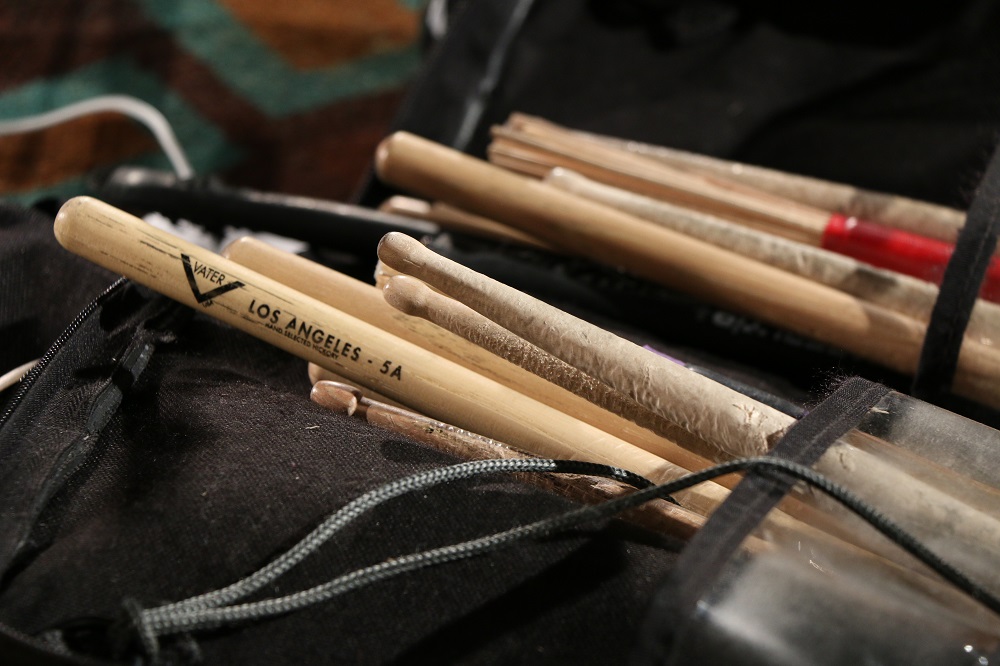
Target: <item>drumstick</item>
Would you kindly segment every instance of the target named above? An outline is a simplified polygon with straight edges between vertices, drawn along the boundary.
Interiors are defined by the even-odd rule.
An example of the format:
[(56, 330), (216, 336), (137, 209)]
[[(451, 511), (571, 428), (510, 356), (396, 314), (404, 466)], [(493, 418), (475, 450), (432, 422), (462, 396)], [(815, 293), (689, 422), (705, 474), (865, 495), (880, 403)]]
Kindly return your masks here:
[(415, 278), (401, 275), (390, 279), (383, 290), (384, 301), (407, 315), (423, 318), (550, 382), (586, 399), (596, 405), (642, 426), (669, 437), (678, 427), (596, 379), (533, 345), (460, 303), (434, 291)]
[[(486, 437), (426, 417), (405, 409), (385, 404), (367, 397), (352, 387), (328, 381), (321, 381), (313, 387), (310, 397), (316, 403), (337, 412), (362, 418), (367, 422), (418, 441), (436, 450), (467, 460), (526, 458), (528, 454)], [(554, 475), (524, 474), (516, 476), (521, 480), (577, 501), (593, 504), (633, 492), (634, 488), (610, 479), (580, 475)], [(655, 500), (622, 515), (623, 518), (647, 528), (684, 539), (690, 538), (704, 523), (704, 517), (664, 500)]]
[[(155, 228), (126, 213), (89, 197), (76, 197), (62, 206), (55, 222), (55, 236), (66, 249), (308, 361), (316, 363), (431, 416), (546, 457), (589, 460), (619, 466), (656, 481), (678, 478), (687, 470), (502, 385), (222, 257)], [(678, 500), (700, 513), (708, 513), (718, 505), (726, 491), (714, 483), (693, 489)]]
[[(440, 256), (402, 234), (388, 234), (379, 245), (379, 256), (385, 263), (422, 280), (462, 302), (525, 339), (634, 398), (638, 402), (735, 456), (766, 453), (776, 435), (793, 423), (791, 418), (648, 352), (627, 341)], [(931, 484), (953, 474), (926, 461), (928, 484), (893, 466), (871, 452), (839, 440), (815, 464), (817, 470), (854, 491), (928, 539), (941, 539), (942, 530), (968, 548), (969, 564), (999, 585), (1000, 574), (981, 568), (995, 556), (1000, 538), (1000, 523), (995, 515), (984, 513)], [(1000, 498), (996, 489), (981, 487), (978, 506), (1000, 508)], [(965, 479), (953, 477), (950, 483), (961, 485)]]
[[(849, 257), (733, 224), (719, 218), (599, 183), (563, 168), (556, 168), (545, 177), (544, 181), (557, 188), (614, 208), (684, 234), (838, 289), (862, 299), (904, 314), (926, 323), (929, 319), (939, 292), (933, 284), (898, 273), (877, 268)], [(1000, 305), (979, 299), (974, 308), (965, 334), (972, 339), (991, 344), (1000, 336)]]
[(568, 136), (584, 143), (592, 141), (602, 143), (622, 151), (657, 160), (680, 169), (734, 181), (811, 206), (869, 220), (953, 244), (965, 220), (965, 213), (959, 210), (897, 195), (871, 191), (848, 185), (666, 147), (569, 129), (546, 120), (519, 113), (511, 114), (506, 126), (538, 137), (553, 134)]
[[(569, 168), (601, 182), (718, 215), (748, 226), (851, 256), (868, 263), (938, 283), (954, 249), (954, 245), (906, 231), (827, 211), (768, 193), (731, 180), (682, 170), (653, 159), (623, 152), (601, 143), (557, 135), (531, 136), (502, 126), (494, 129), (494, 141), (490, 148), (490, 156), (511, 153), (520, 160), (526, 154), (549, 165)], [(1000, 260), (993, 259), (982, 288), (983, 298), (1000, 301)]]
[[(917, 366), (925, 328), (915, 320), (781, 270), (654, 225), (608, 207), (589, 202), (539, 182), (516, 175), (453, 150), (406, 133), (397, 133), (382, 142), (375, 161), (382, 179), (525, 230), (551, 242), (563, 244), (573, 252), (625, 268), (634, 273), (709, 301), (834, 345), (901, 372), (912, 374)], [(961, 349), (953, 391), (996, 408), (1000, 404), (1000, 353), (968, 339)]]
[[(224, 251), (224, 255), (242, 265), (445, 358), (585, 422), (688, 470), (698, 470), (710, 465), (706, 459), (690, 452), (707, 450), (707, 445), (676, 425), (662, 437), (628, 420), (604, 410), (581, 398), (507, 362), (499, 360), (492, 354), (438, 326), (403, 314), (386, 303), (379, 289), (299, 256), (276, 249), (256, 239), (243, 238), (229, 245)], [(721, 482), (732, 485), (734, 479), (726, 476)]]

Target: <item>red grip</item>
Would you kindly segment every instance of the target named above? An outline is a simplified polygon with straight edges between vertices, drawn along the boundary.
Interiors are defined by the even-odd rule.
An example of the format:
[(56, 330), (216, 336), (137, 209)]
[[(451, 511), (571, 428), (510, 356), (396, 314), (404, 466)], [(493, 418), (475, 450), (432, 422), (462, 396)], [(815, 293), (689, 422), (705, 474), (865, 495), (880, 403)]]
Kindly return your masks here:
[[(954, 249), (951, 244), (894, 228), (839, 214), (832, 214), (822, 237), (822, 248), (849, 256), (878, 267), (895, 271), (940, 284), (947, 264)], [(994, 257), (988, 266), (979, 297), (1000, 303), (1000, 262)]]

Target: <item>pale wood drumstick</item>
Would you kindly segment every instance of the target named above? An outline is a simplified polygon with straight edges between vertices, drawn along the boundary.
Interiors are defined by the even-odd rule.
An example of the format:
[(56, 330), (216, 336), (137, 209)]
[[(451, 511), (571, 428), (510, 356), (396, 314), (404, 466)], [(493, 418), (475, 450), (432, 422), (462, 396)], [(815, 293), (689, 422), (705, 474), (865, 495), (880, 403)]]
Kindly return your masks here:
[[(437, 255), (402, 234), (388, 234), (379, 245), (380, 259), (398, 270), (425, 281), (533, 343), (635, 398), (638, 402), (665, 417), (692, 429), (697, 435), (734, 455), (760, 454), (769, 449), (771, 438), (791, 424), (791, 418), (656, 356), (620, 338)], [(964, 543), (966, 564), (999, 586), (1000, 574), (985, 566), (1000, 551), (1000, 523), (997, 516), (976, 509), (939, 488), (885, 463), (880, 457), (842, 441), (830, 448), (816, 464), (816, 469), (850, 488), (925, 538), (948, 548), (949, 538)], [(982, 489), (981, 506), (1000, 508), (1000, 499), (994, 489)], [(950, 472), (927, 462), (927, 479), (944, 478)]]
[[(736, 225), (712, 216), (599, 183), (569, 170), (558, 168), (551, 171), (544, 180), (555, 187), (655, 223), (670, 229), (838, 289), (862, 299), (901, 313), (926, 323), (930, 318), (939, 289), (931, 283), (891, 271), (883, 270), (843, 255)], [(1000, 305), (978, 298), (965, 333), (974, 340), (990, 344), (1000, 342)]]
[[(329, 381), (321, 381), (314, 386), (310, 395), (314, 402), (339, 413), (358, 416), (375, 425), (411, 438), (439, 451), (467, 460), (507, 459), (530, 457), (526, 453), (491, 439), (424, 416), (405, 409), (385, 404), (364, 395), (351, 387)], [(516, 476), (523, 481), (578, 501), (589, 503), (597, 503), (633, 492), (635, 488), (611, 479), (578, 475), (558, 475), (525, 474)], [(664, 500), (655, 500), (622, 514), (622, 518), (647, 528), (684, 539), (690, 538), (704, 523), (704, 517)]]
[[(616, 465), (657, 481), (678, 478), (688, 471), (550, 407), (240, 265), (155, 228), (137, 218), (89, 197), (76, 197), (62, 206), (55, 222), (56, 237), (66, 249), (308, 361), (314, 362), (430, 416), (505, 442), (544, 457), (579, 459)], [(695, 488), (678, 500), (699, 512), (710, 512), (726, 494), (719, 485)]]
[[(223, 252), (229, 259), (371, 324), (537, 400), (689, 470), (702, 469), (710, 464), (706, 459), (691, 452), (707, 449), (705, 444), (677, 425), (666, 436), (660, 436), (628, 420), (599, 408), (586, 400), (513, 365), (497, 359), (494, 355), (438, 326), (403, 314), (386, 303), (379, 289), (299, 256), (276, 249), (256, 239), (243, 238), (229, 245)], [(727, 477), (720, 481), (731, 486), (735, 479)]]
[[(831, 288), (654, 225), (611, 208), (589, 202), (540, 182), (518, 176), (459, 152), (406, 133), (396, 133), (381, 143), (375, 162), (382, 178), (398, 186), (410, 189), (519, 228), (604, 263), (625, 267), (635, 274), (834, 345), (904, 373), (912, 374), (917, 366), (925, 328), (916, 320), (865, 302)], [(953, 389), (958, 394), (1000, 408), (1000, 353), (967, 339), (961, 350)]]
[[(385, 301), (403, 313), (425, 319), (558, 386), (584, 398), (602, 408), (671, 439), (676, 439), (677, 426), (643, 407), (630, 398), (583, 372), (533, 345), (460, 303), (434, 291), (418, 280), (410, 276), (400, 275), (390, 279), (383, 290)], [(712, 452), (701, 441), (694, 440), (701, 449), (693, 451), (702, 456), (711, 456)]]
[(848, 185), (656, 145), (568, 129), (543, 119), (522, 114), (512, 114), (507, 123), (509, 127), (532, 134), (561, 133), (578, 139), (601, 142), (627, 152), (658, 160), (675, 167), (721, 178), (727, 178), (771, 193), (826, 210), (863, 218), (950, 243), (954, 243), (965, 220), (965, 212), (939, 205), (895, 195), (866, 190)]

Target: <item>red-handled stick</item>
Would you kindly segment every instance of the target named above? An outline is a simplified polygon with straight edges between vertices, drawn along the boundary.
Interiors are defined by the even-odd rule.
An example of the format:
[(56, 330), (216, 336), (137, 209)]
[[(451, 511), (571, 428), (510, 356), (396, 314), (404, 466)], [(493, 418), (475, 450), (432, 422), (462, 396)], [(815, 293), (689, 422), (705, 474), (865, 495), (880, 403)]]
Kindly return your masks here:
[[(894, 228), (839, 214), (832, 214), (823, 233), (821, 246), (825, 249), (847, 255), (870, 264), (940, 284), (946, 267), (954, 250), (954, 245)], [(1000, 262), (994, 258), (988, 267), (979, 296), (995, 302), (1000, 301)]]

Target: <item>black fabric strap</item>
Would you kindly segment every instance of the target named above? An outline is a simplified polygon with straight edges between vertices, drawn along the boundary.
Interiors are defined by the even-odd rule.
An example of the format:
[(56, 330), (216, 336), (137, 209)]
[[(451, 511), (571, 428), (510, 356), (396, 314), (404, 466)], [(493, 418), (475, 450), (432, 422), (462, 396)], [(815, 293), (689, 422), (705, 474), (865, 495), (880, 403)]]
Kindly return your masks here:
[(928, 327), (911, 391), (912, 395), (928, 401), (937, 401), (950, 390), (956, 369), (963, 337), (984, 277), (994, 253), (1000, 228), (1000, 147), (995, 152), (979, 185), (956, 243), (955, 249), (945, 271)]
[[(697, 604), (718, 577), (740, 545), (794, 485), (794, 479), (780, 474), (753, 471), (748, 474), (689, 543), (667, 581), (656, 594), (641, 630), (633, 664), (663, 664), (671, 647), (696, 609)], [(839, 438), (856, 426), (861, 420), (889, 391), (887, 387), (859, 378), (852, 378), (843, 382), (834, 393), (790, 428), (771, 452), (772, 456), (811, 466)]]

